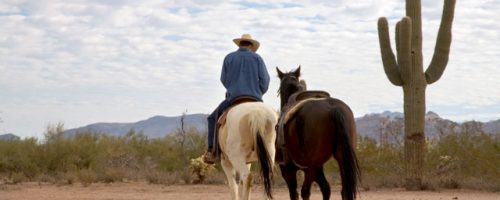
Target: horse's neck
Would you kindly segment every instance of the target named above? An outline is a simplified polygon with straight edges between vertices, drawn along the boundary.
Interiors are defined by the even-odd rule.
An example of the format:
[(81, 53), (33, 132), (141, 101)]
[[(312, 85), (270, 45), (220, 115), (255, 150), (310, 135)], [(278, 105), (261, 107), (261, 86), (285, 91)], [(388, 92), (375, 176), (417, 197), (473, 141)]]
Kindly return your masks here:
[(286, 105), (288, 101), (289, 96), (287, 96), (281, 95), (281, 99), (279, 100), (281, 100), (280, 104), (281, 102), (281, 107), (280, 107), (282, 111)]
[(290, 106), (291, 98), (294, 98), (294, 94), (295, 94), (300, 91), (296, 91), (288, 95), (283, 95), (283, 98), (281, 100), (281, 112), (283, 113), (287, 111), (291, 105)]

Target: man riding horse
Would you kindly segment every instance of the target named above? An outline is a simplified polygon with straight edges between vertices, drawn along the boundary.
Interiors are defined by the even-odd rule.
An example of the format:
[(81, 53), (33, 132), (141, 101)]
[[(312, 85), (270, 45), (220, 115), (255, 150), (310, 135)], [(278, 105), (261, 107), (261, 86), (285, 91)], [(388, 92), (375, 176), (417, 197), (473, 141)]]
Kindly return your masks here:
[(251, 35), (247, 34), (243, 34), (241, 38), (233, 39), (233, 42), (239, 47), (238, 50), (227, 55), (224, 60), (220, 79), (226, 90), (226, 96), (225, 100), (221, 102), (217, 108), (211, 113), (207, 119), (208, 123), (208, 147), (207, 151), (203, 157), (204, 162), (208, 164), (212, 164), (217, 160), (214, 152), (218, 147), (214, 145), (214, 137), (217, 119), (231, 104), (236, 98), (244, 96), (249, 96), (254, 98), (258, 101), (263, 101), (262, 96), (267, 92), (270, 80), (269, 74), (263, 60), (259, 55), (255, 53), (261, 44), (256, 40), (252, 39)]

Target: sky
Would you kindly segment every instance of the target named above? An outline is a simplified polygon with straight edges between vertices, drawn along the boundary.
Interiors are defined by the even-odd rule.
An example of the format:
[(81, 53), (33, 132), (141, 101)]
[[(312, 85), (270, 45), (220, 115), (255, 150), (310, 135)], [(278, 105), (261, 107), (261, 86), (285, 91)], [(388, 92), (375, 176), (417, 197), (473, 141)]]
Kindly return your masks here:
[[(293, 70), (300, 64), (303, 78), (311, 89), (329, 91), (331, 95), (344, 101), (351, 107), (356, 117), (388, 110), (403, 112), (403, 89), (391, 84), (384, 73), (378, 44), (377, 19), (382, 16), (388, 17), (391, 36), (393, 40), (395, 23), (404, 16), (405, 3), (401, 0), (316, 0), (306, 1), (284, 0), (166, 0), (101, 0), (1, 0), (0, 6), (0, 133), (11, 133), (24, 137), (42, 137), (47, 125), (63, 123), (66, 130), (98, 122), (134, 122), (158, 115), (177, 116), (182, 114), (209, 113), (223, 100), (225, 91), (219, 80), (223, 58), (237, 48), (232, 40), (247, 32), (262, 44), (257, 53), (263, 58), (271, 77), (270, 89), (264, 96), (264, 102), (279, 110), (277, 66), (283, 71)], [(500, 119), (500, 0), (457, 0), (453, 25), (453, 38), (449, 63), (441, 79), (427, 87), (426, 110), (436, 112), (442, 117), (456, 121), (476, 120), (485, 121)], [(428, 66), (432, 57), (444, 1), (422, 0), (424, 69)]]

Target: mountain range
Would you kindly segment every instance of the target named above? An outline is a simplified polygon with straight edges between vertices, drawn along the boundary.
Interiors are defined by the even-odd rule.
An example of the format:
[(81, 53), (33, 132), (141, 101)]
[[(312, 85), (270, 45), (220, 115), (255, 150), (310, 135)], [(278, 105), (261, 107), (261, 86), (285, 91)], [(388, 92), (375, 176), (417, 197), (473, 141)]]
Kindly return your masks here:
[(1, 134), (0, 136), (0, 140), (19, 140), (20, 138), (20, 137), (15, 135), (11, 133), (7, 133), (5, 134)]
[[(123, 136), (127, 134), (130, 130), (143, 133), (150, 138), (159, 138), (171, 134), (180, 129), (181, 119), (182, 116), (175, 116), (171, 117), (163, 116), (155, 116), (148, 119), (130, 123), (96, 123), (73, 129), (66, 130), (64, 134), (68, 137), (71, 137), (78, 133), (84, 132), (103, 133), (115, 136)], [(188, 114), (190, 115), (185, 115), (184, 119), (185, 127), (192, 127), (196, 128), (200, 132), (206, 132), (207, 128), (206, 122), (207, 114)]]
[[(96, 123), (77, 128), (66, 130), (64, 134), (68, 137), (72, 137), (78, 133), (86, 132), (101, 133), (116, 136), (124, 136), (131, 130), (144, 133), (148, 138), (160, 138), (174, 133), (180, 129), (181, 119), (182, 116), (155, 116), (148, 119), (129, 123)], [(403, 113), (386, 111), (382, 113), (367, 114), (361, 117), (356, 118), (356, 123), (357, 131), (360, 136), (365, 136), (381, 140), (390, 137), (402, 137), (404, 130), (404, 117)], [(442, 118), (436, 113), (429, 111), (425, 117), (425, 132), (426, 136), (431, 138), (450, 131), (458, 132), (474, 126), (486, 133), (493, 134), (500, 134), (500, 119), (487, 122), (478, 122), (472, 121), (460, 123), (454, 122), (450, 120)], [(188, 114), (184, 116), (185, 128), (194, 128), (201, 133), (206, 133), (207, 129), (206, 120), (207, 114)], [(0, 135), (0, 140), (5, 139), (11, 139), (20, 138), (12, 134)]]
[[(151, 138), (158, 138), (171, 134), (180, 129), (180, 122), (181, 116), (165, 117), (167, 116), (155, 116), (148, 119), (132, 123), (97, 123), (74, 129), (67, 130), (65, 135), (71, 136), (79, 132), (90, 131), (100, 133), (106, 133), (117, 136), (122, 136), (132, 129), (136, 131), (141, 131), (147, 136)], [(362, 136), (366, 136), (374, 138), (378, 138), (382, 135), (386, 134), (401, 135), (404, 131), (404, 117), (403, 113), (386, 111), (382, 113), (367, 114), (361, 117), (356, 118), (356, 122), (357, 132)], [(438, 135), (442, 132), (453, 131), (458, 132), (462, 130), (464, 126), (471, 122), (458, 123), (447, 119), (442, 118), (436, 113), (429, 111), (425, 117), (426, 124), (425, 131), (427, 137), (434, 137)], [(199, 132), (203, 133), (207, 131), (206, 122), (207, 114), (192, 114), (190, 115), (185, 115), (185, 125), (196, 128)], [(482, 131), (487, 133), (494, 134), (500, 133), (500, 120), (483, 123), (476, 122)]]

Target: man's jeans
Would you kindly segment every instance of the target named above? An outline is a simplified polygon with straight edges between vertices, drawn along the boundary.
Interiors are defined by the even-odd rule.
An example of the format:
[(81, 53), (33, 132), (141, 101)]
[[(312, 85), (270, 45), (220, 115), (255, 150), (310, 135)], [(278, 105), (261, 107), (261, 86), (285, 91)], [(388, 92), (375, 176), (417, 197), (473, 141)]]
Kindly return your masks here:
[(220, 117), (224, 111), (226, 109), (230, 106), (230, 102), (226, 100), (223, 100), (219, 105), (208, 117), (207, 119), (208, 127), (208, 148), (211, 149), (213, 148), (214, 144), (214, 139), (215, 125), (218, 117)]

